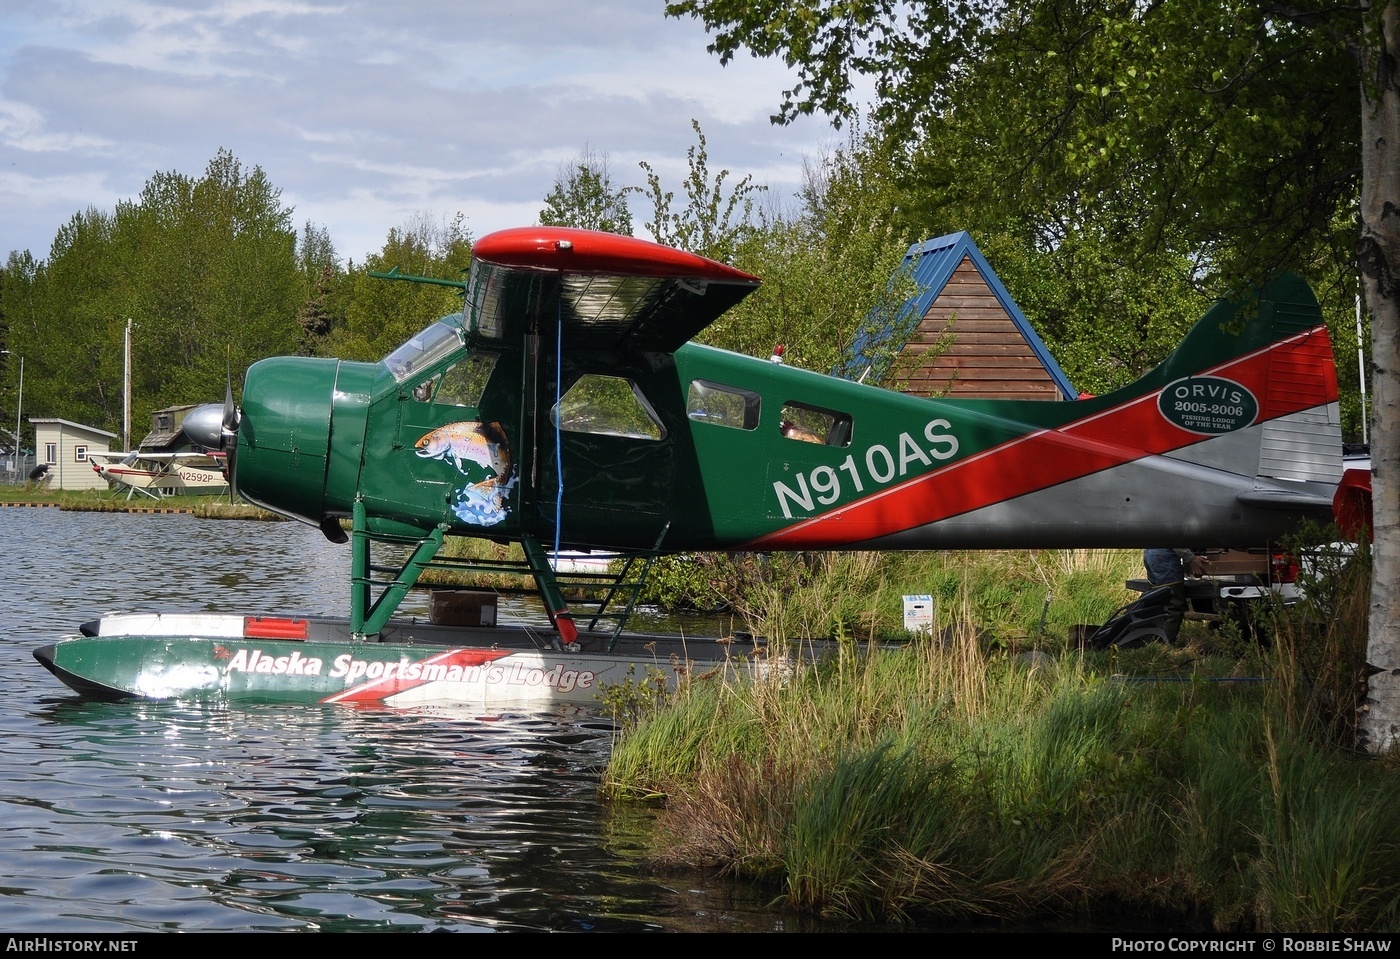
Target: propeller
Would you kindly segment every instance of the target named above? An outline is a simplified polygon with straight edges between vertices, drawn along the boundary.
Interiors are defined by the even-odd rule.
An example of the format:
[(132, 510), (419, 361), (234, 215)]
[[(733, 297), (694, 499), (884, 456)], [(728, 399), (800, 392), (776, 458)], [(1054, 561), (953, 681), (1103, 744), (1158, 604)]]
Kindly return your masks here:
[(204, 404), (190, 411), (183, 420), (183, 430), (191, 440), (207, 449), (216, 450), (228, 450), (233, 447), (240, 421), (240, 412), (233, 402), (231, 372), (226, 387), (225, 402)]

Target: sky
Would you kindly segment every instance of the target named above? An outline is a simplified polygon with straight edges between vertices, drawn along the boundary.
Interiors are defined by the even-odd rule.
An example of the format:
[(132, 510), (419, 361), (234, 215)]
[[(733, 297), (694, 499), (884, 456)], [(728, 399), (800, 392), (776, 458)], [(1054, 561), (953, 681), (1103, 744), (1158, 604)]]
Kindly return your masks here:
[[(711, 175), (723, 169), (766, 185), (770, 201), (787, 202), (801, 185), (803, 166), (839, 145), (844, 136), (819, 117), (777, 127), (768, 121), (793, 77), (780, 61), (742, 56), (726, 66), (706, 50), (707, 34), (699, 21), (666, 19), (661, 0), (31, 0), (0, 0), (0, 258), (23, 249), (44, 260), (61, 225), (89, 207), (110, 213), (119, 201), (135, 199), (151, 176), (172, 171), (198, 179), (221, 148), (268, 175), (298, 230), (308, 222), (327, 231), (342, 260), (358, 261), (381, 248), (390, 230), (424, 219), (442, 223), (461, 213), (472, 237), (535, 222), (560, 171), (587, 152), (606, 159), (614, 186), (645, 186), (644, 160), (680, 195), (697, 120), (705, 136)], [(651, 211), (642, 197), (631, 199), (638, 234)]]

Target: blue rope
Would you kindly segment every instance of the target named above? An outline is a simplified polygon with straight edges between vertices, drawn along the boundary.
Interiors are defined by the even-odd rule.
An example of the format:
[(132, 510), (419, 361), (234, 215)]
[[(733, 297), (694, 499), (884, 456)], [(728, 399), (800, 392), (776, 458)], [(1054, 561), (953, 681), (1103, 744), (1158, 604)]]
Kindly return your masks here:
[(562, 498), (564, 489), (562, 467), (561, 423), (562, 411), (561, 407), (562, 365), (562, 295), (556, 305), (557, 322), (556, 333), (556, 361), (555, 444), (557, 483), (555, 517), (554, 560), (557, 567), (560, 548), (562, 517)]

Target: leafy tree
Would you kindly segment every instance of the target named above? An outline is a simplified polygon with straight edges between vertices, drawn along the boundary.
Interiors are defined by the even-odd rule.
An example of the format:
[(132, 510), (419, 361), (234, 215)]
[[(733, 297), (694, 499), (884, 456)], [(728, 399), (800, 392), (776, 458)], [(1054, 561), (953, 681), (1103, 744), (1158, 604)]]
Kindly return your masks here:
[(898, 200), (888, 173), (888, 156), (879, 145), (853, 130), (846, 146), (810, 163), (796, 208), (785, 208), (776, 200), (759, 209), (756, 200), (768, 189), (744, 175), (729, 190), (730, 170), (709, 171), (706, 139), (698, 123), (692, 123), (698, 143), (689, 149), (684, 206), (677, 207), (675, 191), (666, 190), (652, 165), (644, 162), (653, 214), (646, 227), (658, 242), (732, 264), (763, 279), (759, 289), (701, 333), (699, 341), (736, 352), (767, 357), (776, 345), (784, 345), (786, 362), (827, 373), (841, 364), (862, 324), (886, 320), (912, 290), (890, 282), (909, 243), (895, 225)]
[(913, 293), (912, 283), (894, 279), (912, 238), (898, 226), (898, 194), (888, 173), (889, 157), (882, 144), (853, 130), (846, 145), (808, 163), (796, 210), (770, 209), (745, 231), (733, 254), (733, 264), (762, 278), (763, 286), (705, 332), (703, 341), (749, 355), (766, 356), (778, 343), (785, 347), (785, 362), (826, 373), (848, 364), (854, 342), (864, 328), (894, 323), (904, 300)]
[(348, 359), (371, 361), (381, 359), (411, 336), (445, 314), (462, 310), (462, 298), (449, 288), (435, 285), (391, 281), (369, 275), (397, 270), (402, 274), (447, 279), (461, 279), (469, 266), (472, 241), (460, 212), (451, 221), (439, 222), (421, 214), (402, 227), (391, 229), (381, 251), (368, 257), (363, 267), (349, 269), (341, 290), (337, 293), (335, 311), (344, 317), (344, 325), (332, 330), (323, 347), (326, 353)]
[(137, 392), (157, 405), (218, 400), (230, 366), (241, 370), (259, 358), (293, 351), (296, 309), (305, 296), (296, 260), (296, 236), (279, 194), (259, 168), (246, 169), (227, 151), (220, 151), (198, 181), (176, 173), (158, 174), (150, 180), (136, 202), (117, 205), (118, 255), (129, 262), (131, 282), (122, 288), (123, 315), (135, 319), (133, 408)]
[(613, 187), (607, 153), (599, 155), (586, 146), (579, 157), (569, 164), (560, 168), (552, 189), (539, 216), (541, 225), (570, 227), (631, 235), (633, 230), (631, 213), (627, 203), (627, 190)]
[(344, 275), (338, 256), (326, 230), (307, 221), (304, 227), (297, 246), (298, 263), (305, 285), (305, 301), (297, 313), (297, 353), (304, 355), (317, 355), (333, 329), (344, 322), (335, 312), (334, 301), (339, 282)]
[[(37, 415), (59, 415), (87, 422), (120, 433), (122, 418), (122, 354), (119, 328), (108, 320), (108, 314), (119, 307), (115, 296), (122, 278), (120, 264), (106, 254), (112, 241), (113, 219), (91, 207), (83, 213), (74, 215), (57, 233), (47, 262), (28, 261), (27, 268), (11, 270), (16, 282), (6, 289), (11, 349), (26, 358), (25, 406)], [(12, 255), (11, 266), (19, 265)]]
[[(5, 365), (7, 407), (18, 417), (22, 412), (19, 408), (19, 364), (15, 359), (24, 355), (18, 344), (22, 338), (24, 319), (33, 315), (33, 288), (39, 265), (29, 251), (12, 251), (7, 258), (3, 273), (3, 283), (0, 287), (0, 315), (3, 319), (4, 348), (10, 352)], [(21, 325), (18, 340), (12, 328), (15, 324)], [(21, 436), (15, 436), (14, 443), (22, 446)], [(21, 434), (25, 433), (22, 422), (19, 426)]]
[(1101, 395), (1129, 383), (1155, 367), (1178, 343), (1211, 302), (1193, 289), (1183, 275), (1190, 260), (1167, 252), (1155, 257), (1126, 255), (1093, 230), (1075, 230), (1048, 247), (1039, 242), (1033, 233), (1006, 223), (999, 230), (977, 230), (979, 246), (1077, 390)]
[(133, 436), (139, 438), (152, 410), (165, 406), (214, 401), (223, 396), (229, 364), (238, 370), (264, 356), (292, 351), (297, 307), (305, 297), (295, 256), (295, 234), (278, 192), (259, 168), (245, 169), (228, 151), (220, 151), (199, 179), (172, 172), (153, 175), (136, 200), (120, 202), (112, 214), (91, 209), (76, 215), (58, 232), (46, 261), (11, 255), (11, 279), (4, 292), (11, 349), (26, 357), (26, 408), (121, 432), (124, 424), (123, 341), (127, 320), (134, 321), (132, 395)]
[(1161, 251), (1191, 259), (1190, 279), (1216, 290), (1238, 289), (1284, 267), (1325, 279), (1324, 288), (1345, 292), (1359, 270), (1372, 320), (1373, 394), (1374, 567), (1369, 659), (1377, 666), (1363, 731), (1368, 749), (1387, 752), (1400, 744), (1400, 482), (1400, 308), (1400, 186), (1400, 7), (1392, 0), (1366, 0), (1355, 6), (1304, 3), (1101, 0), (1040, 0), (1010, 5), (983, 0), (944, 4), (895, 4), (882, 0), (681, 0), (667, 4), (669, 16), (700, 18), (711, 35), (710, 49), (726, 62), (740, 50), (781, 57), (798, 71), (798, 82), (784, 93), (775, 120), (788, 121), (807, 112), (852, 116), (856, 74), (874, 78), (877, 123), (927, 156), (971, 170), (968, 181), (946, 181), (941, 203), (955, 200), (960, 184), (970, 191), (995, 187), (1009, 210), (1036, 215), (1038, 224), (1102, 231), (1098, 249), (1117, 249), (1124, 260)]
[(315, 289), (312, 295), (297, 312), (298, 339), (298, 354), (312, 356), (320, 354), (320, 348), (338, 323), (329, 303), (335, 291), (336, 274), (332, 266), (328, 265), (323, 268)]
[(853, 116), (855, 97), (854, 75), (874, 76), (878, 100), (876, 119), (881, 125), (918, 118), (920, 109), (940, 109), (947, 101), (941, 83), (982, 49), (979, 41), (1000, 7), (989, 0), (963, 0), (955, 4), (898, 4), (883, 0), (677, 0), (666, 5), (667, 16), (700, 18), (712, 39), (707, 48), (726, 65), (742, 47), (761, 57), (778, 56), (798, 71), (798, 81), (786, 91), (773, 121), (786, 122), (819, 111), (839, 121)]
[(326, 271), (330, 270), (333, 274), (341, 271), (340, 259), (325, 227), (315, 225), (308, 220), (304, 225), (297, 244), (297, 257), (298, 265), (310, 291), (319, 286)]
[(755, 195), (766, 191), (766, 186), (754, 184), (750, 175), (745, 175), (726, 193), (727, 169), (721, 170), (712, 178), (709, 173), (706, 139), (697, 120), (691, 120), (698, 142), (686, 151), (689, 171), (684, 186), (687, 204), (682, 208), (674, 210), (675, 192), (663, 189), (660, 177), (649, 163), (643, 161), (640, 165), (647, 175), (647, 186), (643, 191), (652, 203), (652, 219), (644, 225), (657, 243), (682, 249), (723, 262), (732, 260), (736, 250), (753, 224)]
[(799, 81), (785, 93), (779, 120), (814, 111), (854, 117), (851, 76), (862, 72), (876, 81), (876, 129), (906, 149), (904, 204), (907, 217), (920, 222), (956, 217), (987, 234), (1016, 236), (1028, 255), (1098, 250), (1089, 260), (1116, 262), (1218, 295), (1282, 268), (1300, 269), (1329, 287), (1350, 267), (1358, 168), (1357, 60), (1347, 45), (1362, 24), (1353, 9), (1295, 6), (1289, 15), (1256, 1), (1206, 5), (1188, 0), (1143, 5), (1131, 0), (1039, 0), (1011, 5), (973, 0), (955, 5), (756, 0), (686, 0), (668, 5), (670, 15), (699, 17), (712, 33), (711, 49), (726, 60), (742, 49), (782, 57), (797, 68)]

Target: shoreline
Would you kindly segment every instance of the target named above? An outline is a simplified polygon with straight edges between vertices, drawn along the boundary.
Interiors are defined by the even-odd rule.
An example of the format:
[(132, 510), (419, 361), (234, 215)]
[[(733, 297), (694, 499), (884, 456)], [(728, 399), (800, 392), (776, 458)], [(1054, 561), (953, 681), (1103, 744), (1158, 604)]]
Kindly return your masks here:
[(283, 522), (284, 518), (258, 507), (243, 503), (230, 502), (226, 497), (177, 496), (146, 503), (115, 499), (107, 493), (78, 491), (57, 493), (21, 492), (0, 492), (0, 508), (55, 508), (72, 511), (138, 514), (181, 514), (210, 519), (235, 519)]

